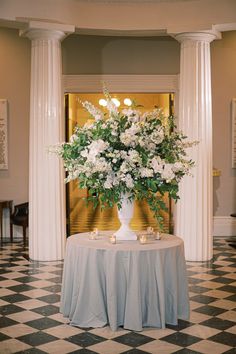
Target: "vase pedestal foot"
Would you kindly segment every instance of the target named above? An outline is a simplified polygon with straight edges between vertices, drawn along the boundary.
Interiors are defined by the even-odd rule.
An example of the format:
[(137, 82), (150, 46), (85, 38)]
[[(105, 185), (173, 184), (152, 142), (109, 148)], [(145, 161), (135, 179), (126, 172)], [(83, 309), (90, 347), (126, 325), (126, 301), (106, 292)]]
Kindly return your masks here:
[(113, 234), (116, 236), (116, 240), (119, 241), (135, 241), (137, 240), (137, 236), (135, 232), (133, 231), (127, 226), (122, 225), (118, 231)]

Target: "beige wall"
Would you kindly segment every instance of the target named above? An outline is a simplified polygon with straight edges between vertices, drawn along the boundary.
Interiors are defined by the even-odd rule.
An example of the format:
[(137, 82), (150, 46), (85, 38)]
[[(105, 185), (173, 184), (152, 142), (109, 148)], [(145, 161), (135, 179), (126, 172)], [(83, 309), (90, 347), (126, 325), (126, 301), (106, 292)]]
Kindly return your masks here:
[[(80, 36), (73, 35), (65, 39), (62, 45), (63, 55), (63, 74), (70, 74), (166, 74), (177, 74), (179, 70), (179, 58), (180, 48), (177, 42), (169, 38), (139, 38)], [(18, 30), (0, 28), (0, 51), (1, 55), (0, 78), (0, 98), (7, 98), (9, 102), (9, 171), (0, 171), (0, 199), (13, 199), (15, 203), (28, 200), (28, 146), (29, 124), (29, 98), (30, 76), (30, 42), (26, 39), (18, 37)], [(213, 133), (214, 167), (222, 170), (222, 177), (214, 177), (214, 215), (227, 216), (231, 213), (236, 211), (236, 171), (231, 168), (231, 138), (230, 105), (231, 99), (236, 96), (236, 32), (223, 33), (223, 39), (212, 43), (212, 78), (213, 100)]]
[(232, 98), (236, 98), (236, 31), (232, 32), (225, 32), (222, 39), (212, 43), (211, 51), (212, 59), (212, 88), (213, 110), (213, 159), (214, 167), (221, 170), (221, 177), (214, 177), (214, 215), (219, 216), (229, 216), (232, 212), (236, 213), (236, 169), (231, 168), (231, 113), (231, 102)]
[[(64, 73), (69, 74), (179, 74), (179, 65), (180, 47), (177, 41), (167, 37), (157, 38), (108, 37), (82, 36), (72, 35), (63, 42)], [(221, 170), (222, 176), (213, 178), (213, 190), (214, 212), (214, 216), (229, 216), (232, 212), (236, 212), (236, 170), (231, 168), (231, 127), (230, 104), (232, 98), (236, 96), (236, 31), (223, 33), (222, 39), (215, 41), (211, 44), (212, 70), (212, 89), (213, 111), (213, 166)]]
[(138, 34), (142, 31), (149, 33), (165, 32), (172, 33), (211, 29), (212, 25), (219, 24), (232, 23), (236, 21), (236, 0), (165, 0), (85, 0), (42, 0), (38, 1), (26, 0), (0, 0), (0, 18), (8, 22), (13, 21), (18, 21), (18, 26), (22, 26), (24, 22), (26, 23), (31, 19), (40, 19), (57, 23), (73, 24), (79, 33), (89, 33), (98, 34), (98, 32), (108, 34), (120, 34), (124, 31)]
[(64, 40), (62, 45), (63, 51), (63, 73), (66, 74), (175, 74), (179, 73), (179, 55), (180, 47), (178, 42), (170, 37), (157, 37), (141, 38), (127, 37), (85, 36), (71, 35)]
[(0, 98), (8, 99), (8, 106), (9, 110), (8, 115), (9, 163), (9, 169), (5, 171), (0, 170), (0, 199), (13, 199), (15, 204), (26, 201), (28, 201), (28, 157), (29, 153), (28, 149), (29, 129), (29, 102), (30, 80), (30, 43), (27, 39), (19, 38), (18, 31), (11, 29), (0, 29)]

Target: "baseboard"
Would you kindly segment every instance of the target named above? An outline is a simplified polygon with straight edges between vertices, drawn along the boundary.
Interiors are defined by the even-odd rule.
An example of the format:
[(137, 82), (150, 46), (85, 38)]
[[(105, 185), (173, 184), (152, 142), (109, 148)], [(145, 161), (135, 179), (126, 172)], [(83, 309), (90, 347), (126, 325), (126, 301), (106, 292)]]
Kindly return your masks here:
[(217, 216), (213, 217), (213, 236), (225, 236), (227, 237), (232, 236), (236, 236), (236, 218), (232, 217), (222, 216)]

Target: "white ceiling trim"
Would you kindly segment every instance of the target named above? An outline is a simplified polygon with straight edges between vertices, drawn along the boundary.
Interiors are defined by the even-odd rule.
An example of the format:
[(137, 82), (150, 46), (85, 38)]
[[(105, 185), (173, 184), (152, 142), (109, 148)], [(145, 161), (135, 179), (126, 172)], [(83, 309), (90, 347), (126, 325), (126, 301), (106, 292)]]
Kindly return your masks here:
[(102, 92), (103, 88), (103, 82), (105, 85), (110, 92), (154, 92), (159, 93), (170, 92), (177, 93), (179, 85), (178, 79), (178, 75), (63, 75), (63, 82), (64, 92), (70, 93), (83, 92), (91, 93)]

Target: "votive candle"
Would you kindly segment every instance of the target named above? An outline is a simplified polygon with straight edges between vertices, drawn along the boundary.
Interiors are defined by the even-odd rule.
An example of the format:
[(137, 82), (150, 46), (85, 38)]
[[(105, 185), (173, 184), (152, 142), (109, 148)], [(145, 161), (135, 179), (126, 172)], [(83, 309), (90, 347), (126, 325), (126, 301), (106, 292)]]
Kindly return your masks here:
[(114, 235), (113, 234), (110, 238), (110, 242), (113, 244), (116, 244), (116, 236)]
[(153, 227), (148, 227), (147, 230), (148, 235), (149, 234), (153, 234), (154, 231)]
[(90, 232), (89, 237), (90, 240), (96, 240), (96, 234), (94, 232)]
[(147, 238), (146, 235), (141, 235), (139, 239), (139, 240), (141, 244), (145, 244), (147, 242)]
[(156, 233), (156, 237), (155, 238), (156, 240), (160, 240), (161, 238), (161, 234), (158, 230)]

